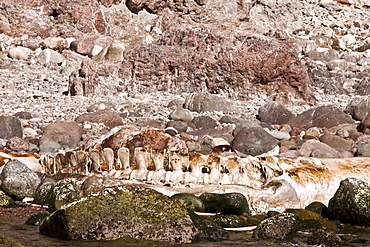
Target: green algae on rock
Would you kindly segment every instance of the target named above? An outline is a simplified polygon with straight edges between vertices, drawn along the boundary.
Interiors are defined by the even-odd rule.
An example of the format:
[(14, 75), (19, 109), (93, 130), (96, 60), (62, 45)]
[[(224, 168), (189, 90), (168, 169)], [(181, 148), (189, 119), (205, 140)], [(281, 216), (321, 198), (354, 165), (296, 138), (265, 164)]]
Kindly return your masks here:
[(47, 235), (64, 239), (117, 239), (124, 236), (129, 236), (143, 239), (164, 241), (180, 243), (188, 243), (195, 239), (199, 232), (190, 217), (187, 210), (182, 204), (175, 200), (171, 200), (166, 196), (152, 189), (126, 186), (109, 188), (98, 194), (92, 195), (75, 202), (67, 205), (56, 211), (49, 218), (45, 219), (40, 227), (40, 232)]

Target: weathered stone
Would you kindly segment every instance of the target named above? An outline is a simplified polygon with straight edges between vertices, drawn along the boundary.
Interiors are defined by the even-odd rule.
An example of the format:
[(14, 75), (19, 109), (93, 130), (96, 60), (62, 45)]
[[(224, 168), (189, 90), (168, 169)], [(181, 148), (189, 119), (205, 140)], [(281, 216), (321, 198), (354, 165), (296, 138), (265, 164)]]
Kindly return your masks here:
[(337, 247), (338, 245), (338, 247), (342, 246), (342, 242), (341, 238), (334, 233), (330, 232), (328, 232), (322, 229), (319, 229), (314, 232), (313, 233), (311, 237), (309, 238), (308, 243), (312, 245), (321, 245)]
[(166, 127), (171, 127), (175, 129), (176, 129), (177, 132), (185, 132), (187, 131), (189, 127), (187, 123), (182, 121), (171, 121), (166, 124)]
[(344, 223), (359, 225), (370, 225), (370, 202), (368, 199), (370, 196), (370, 185), (366, 183), (359, 179), (353, 178), (349, 178), (342, 181), (341, 182), (339, 187), (334, 196), (330, 199), (328, 207), (327, 212), (329, 219), (337, 219)]
[(313, 202), (311, 203), (307, 206), (304, 208), (307, 210), (309, 210), (316, 213), (321, 215), (325, 215), (326, 214), (327, 206), (321, 202)]
[(254, 127), (257, 128), (261, 128), (261, 126), (258, 122), (250, 121), (242, 121), (238, 123), (237, 123), (235, 128), (233, 132), (233, 135), (236, 136), (239, 132), (241, 130), (244, 128), (250, 128)]
[(54, 63), (59, 64), (65, 61), (65, 58), (59, 53), (53, 50), (49, 49), (45, 49), (38, 55), (37, 60), (40, 64)]
[(284, 213), (280, 214), (264, 220), (260, 223), (254, 231), (253, 233), (253, 237), (257, 238), (266, 239), (284, 239), (292, 230), (293, 225), (295, 224), (297, 220), (295, 215), (291, 213)]
[(71, 50), (84, 55), (88, 55), (93, 47), (94, 45), (98, 45), (102, 47), (107, 47), (113, 43), (113, 41), (112, 37), (109, 37), (97, 34), (88, 34), (83, 37), (79, 39), (72, 42), (70, 46)]
[(370, 157), (370, 144), (362, 144), (364, 145), (359, 145), (357, 149), (356, 156)]
[(191, 111), (200, 112), (211, 111), (209, 112), (216, 111), (221, 111), (226, 112), (233, 111), (233, 107), (231, 102), (228, 101), (224, 98), (217, 95), (212, 94), (208, 93), (194, 93), (190, 95), (185, 99), (184, 108), (188, 109)]
[(5, 192), (10, 196), (16, 200), (21, 200), (26, 197), (33, 197), (37, 187), (40, 182), (38, 175), (24, 164), (18, 161), (9, 161), (4, 167), (0, 175), (1, 189)]
[(190, 110), (183, 108), (178, 108), (172, 112), (169, 117), (171, 120), (180, 121), (191, 122), (193, 119), (193, 115)]
[(0, 132), (0, 138), (8, 139), (9, 138), (16, 136), (22, 138), (23, 134), (22, 127), (20, 120), (18, 118), (10, 116), (0, 116), (0, 127), (1, 125)]
[(247, 219), (243, 217), (238, 215), (229, 214), (227, 215), (217, 215), (213, 217), (213, 222), (214, 222), (221, 226), (225, 228), (232, 228), (249, 226), (250, 225), (247, 221)]
[(298, 219), (303, 221), (304, 220), (313, 219), (319, 221), (324, 219), (322, 215), (319, 214), (306, 209), (305, 209), (301, 211), (297, 216)]
[(251, 155), (256, 156), (254, 155), (259, 155), (267, 152), (275, 148), (278, 144), (278, 140), (274, 138), (263, 129), (259, 127), (251, 127), (249, 128), (244, 128), (239, 131), (232, 142), (232, 148), (244, 154)]
[(261, 122), (265, 122), (271, 124), (284, 124), (289, 122), (295, 115), (280, 103), (275, 101), (270, 101), (258, 109), (258, 118)]
[(367, 115), (370, 110), (370, 97), (368, 96), (357, 96), (353, 98), (346, 107), (345, 112), (350, 114), (356, 120), (362, 121)]
[(339, 152), (333, 148), (326, 144), (318, 141), (316, 140), (310, 140), (303, 143), (299, 151), (302, 155), (306, 157), (322, 157), (335, 158), (339, 158), (341, 157), (340, 152)]
[(204, 204), (202, 200), (198, 197), (192, 194), (183, 193), (180, 193), (173, 195), (171, 198), (179, 200), (187, 209), (192, 211), (199, 212), (204, 212)]
[(331, 60), (331, 61), (327, 63), (327, 66), (329, 70), (339, 70), (344, 71), (348, 68), (348, 64), (346, 60), (340, 59), (336, 60)]
[(50, 124), (45, 128), (43, 134), (40, 139), (40, 145), (41, 145), (45, 142), (52, 141), (64, 146), (69, 146), (67, 147), (73, 148), (77, 146), (81, 139), (82, 135), (82, 128), (75, 122), (55, 122), (57, 123)]
[(352, 147), (352, 143), (336, 135), (330, 134), (324, 134), (318, 139), (322, 142), (327, 144), (333, 148), (340, 152), (347, 151), (351, 151)]
[(120, 148), (124, 146), (127, 142), (129, 140), (135, 135), (136, 135), (139, 130), (136, 127), (130, 126), (126, 127), (124, 127), (115, 133), (111, 135), (107, 138), (103, 140), (102, 145), (103, 148), (110, 148), (114, 150), (115, 152)]
[(94, 112), (86, 113), (79, 116), (74, 120), (78, 123), (90, 122), (93, 123), (101, 123), (108, 127), (108, 128), (112, 128), (116, 126), (123, 125), (123, 121), (119, 114), (114, 111), (110, 110), (106, 109), (108, 110), (101, 110)]
[(237, 193), (228, 193), (222, 194), (208, 193), (204, 193), (200, 195), (200, 199), (204, 202), (205, 212), (219, 213), (224, 214), (233, 214), (238, 215), (245, 214), (249, 215), (250, 213), (248, 204), (247, 200), (243, 194)]
[(199, 232), (193, 223), (187, 211), (180, 202), (173, 200), (151, 189), (146, 189), (134, 187), (116, 187), (107, 189), (96, 195), (92, 195), (86, 198), (54, 212), (51, 216), (44, 221), (40, 227), (40, 232), (47, 235), (57, 237), (64, 239), (116, 239), (125, 236), (178, 243), (188, 243), (195, 239)]
[(363, 132), (365, 134), (369, 134), (370, 132), (370, 111), (369, 111), (365, 118), (364, 118), (358, 126), (357, 129), (359, 132)]
[(42, 43), (43, 46), (52, 50), (55, 50), (60, 52), (68, 48), (68, 41), (65, 39), (61, 37), (48, 37), (43, 40)]
[(19, 152), (28, 152), (30, 146), (28, 142), (19, 137), (16, 136), (9, 139), (6, 144), (6, 148), (12, 151)]
[(13, 47), (8, 50), (8, 56), (12, 58), (12, 59), (27, 60), (28, 60), (30, 56), (33, 52), (31, 49), (25, 47), (19, 46), (17, 47)]
[(306, 129), (313, 127), (326, 128), (330, 128), (337, 125), (345, 123), (354, 123), (354, 120), (350, 116), (346, 114), (341, 110), (331, 105), (326, 106), (320, 106), (306, 111), (296, 116), (295, 118), (291, 119), (288, 124), (293, 127), (301, 128)]
[(193, 119), (192, 122), (196, 127), (196, 128), (200, 130), (203, 129), (213, 129), (217, 127), (218, 125), (217, 121), (212, 118), (208, 116), (198, 116)]

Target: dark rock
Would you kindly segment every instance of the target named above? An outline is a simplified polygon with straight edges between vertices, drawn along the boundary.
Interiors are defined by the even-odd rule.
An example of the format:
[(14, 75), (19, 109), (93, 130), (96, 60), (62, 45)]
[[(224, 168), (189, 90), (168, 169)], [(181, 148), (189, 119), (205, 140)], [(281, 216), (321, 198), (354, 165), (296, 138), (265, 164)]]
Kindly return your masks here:
[(238, 215), (229, 214), (227, 215), (215, 215), (213, 218), (213, 222), (214, 222), (221, 226), (225, 228), (232, 228), (249, 226), (250, 225), (247, 220), (247, 219), (243, 217)]
[(55, 142), (59, 144), (64, 146), (68, 146), (70, 148), (75, 148), (78, 144), (80, 141), (82, 137), (82, 128), (75, 122), (56, 122), (48, 125), (44, 130), (43, 134), (40, 139), (40, 152), (42, 148), (42, 147), (45, 142)]
[(331, 105), (326, 106), (320, 106), (309, 110), (302, 113), (298, 115), (294, 118), (288, 123), (290, 126), (299, 128), (308, 129), (312, 127), (326, 128), (330, 128), (344, 123), (354, 123), (354, 120), (350, 116), (346, 114), (341, 110)]
[(309, 232), (313, 232), (319, 229), (322, 229), (322, 226), (320, 222), (314, 219), (308, 219), (306, 220), (300, 221), (295, 224), (292, 229), (292, 231), (296, 232), (297, 231)]
[(15, 136), (7, 140), (6, 147), (7, 149), (16, 152), (28, 152), (30, 146), (28, 142), (19, 137)]
[(109, 128), (112, 128), (116, 126), (123, 125), (123, 121), (119, 114), (114, 111), (110, 110), (102, 110), (94, 112), (88, 113), (87, 113), (80, 115), (74, 120), (78, 123), (90, 122), (95, 123), (102, 123)]
[(83, 200), (70, 204), (66, 207), (58, 210), (45, 220), (40, 227), (40, 233), (64, 239), (116, 239), (125, 236), (131, 236), (137, 238), (165, 241), (177, 243), (188, 243), (195, 239), (200, 231), (196, 228), (187, 211), (179, 201), (171, 200), (166, 196), (151, 189), (134, 187), (116, 187), (109, 188), (98, 194), (89, 196)]
[(179, 200), (187, 209), (192, 211), (199, 212), (204, 212), (204, 204), (202, 200), (198, 197), (192, 194), (184, 193), (180, 193), (173, 195), (171, 198)]
[(293, 225), (297, 222), (296, 216), (294, 214), (290, 213), (284, 213), (277, 215), (264, 220), (259, 224), (255, 230), (254, 229), (253, 236), (254, 238), (269, 239), (283, 239), (287, 237), (288, 235), (292, 230)]
[(235, 137), (232, 143), (232, 148), (244, 154), (251, 155), (256, 156), (254, 155), (259, 155), (267, 152), (275, 148), (278, 144), (278, 140), (274, 138), (263, 129), (259, 127), (253, 127), (249, 128), (245, 128), (241, 129)]
[(213, 242), (222, 240), (229, 239), (229, 236), (227, 232), (219, 225), (212, 221), (203, 218), (199, 216), (192, 212), (188, 212), (193, 222), (196, 227), (200, 232), (196, 237), (193, 242), (197, 242), (200, 240), (205, 239)]
[(22, 111), (23, 112), (18, 112), (13, 115), (13, 116), (18, 118), (21, 119), (31, 119), (33, 117), (31, 113), (30, 112), (26, 112)]
[(271, 124), (284, 124), (289, 122), (295, 115), (284, 106), (278, 102), (274, 101), (270, 101), (258, 109), (258, 118), (261, 122), (265, 122)]
[(25, 223), (26, 225), (39, 226), (40, 226), (43, 220), (49, 216), (51, 215), (47, 213), (38, 213), (40, 214), (35, 214), (28, 218), (26, 222)]
[(323, 216), (322, 215), (306, 209), (302, 210), (297, 216), (298, 220), (304, 221), (305, 220), (313, 219), (319, 221), (323, 220)]
[(249, 215), (250, 213), (248, 204), (247, 200), (243, 194), (237, 193), (227, 193), (223, 194), (207, 193), (200, 194), (200, 198), (203, 202), (205, 207), (205, 212), (219, 213), (224, 214), (233, 214), (238, 215), (245, 214)]
[(341, 182), (339, 187), (334, 196), (330, 199), (328, 207), (327, 212), (329, 219), (337, 219), (344, 223), (352, 224), (357, 225), (370, 225), (370, 201), (367, 199), (370, 198), (370, 185), (366, 183), (361, 180), (354, 178), (349, 178), (342, 181)]
[(241, 123), (242, 121), (242, 120), (236, 117), (234, 117), (229, 115), (225, 115), (221, 117), (219, 121), (219, 123), (228, 123), (237, 125)]
[(208, 112), (216, 111), (229, 112), (234, 110), (232, 103), (225, 98), (214, 94), (206, 93), (194, 93), (192, 94), (191, 94), (185, 99), (184, 108), (188, 109), (191, 111), (199, 112), (203, 112), (210, 111)]
[(330, 134), (323, 134), (319, 139), (321, 142), (326, 143), (326, 144), (340, 152), (347, 151), (351, 151), (352, 147), (352, 143), (336, 135)]
[(166, 124), (166, 127), (171, 127), (175, 129), (176, 129), (177, 132), (186, 132), (188, 128), (188, 124), (186, 122), (180, 121), (171, 121)]
[(217, 127), (218, 125), (217, 121), (212, 118), (208, 116), (198, 116), (193, 119), (192, 122), (196, 127), (196, 128), (200, 130), (205, 129), (213, 129)]
[(311, 203), (307, 206), (304, 208), (307, 210), (309, 210), (316, 213), (324, 216), (326, 214), (327, 206), (324, 206), (326, 205), (320, 202), (313, 202)]
[(29, 168), (24, 164), (18, 161), (9, 161), (3, 168), (0, 175), (1, 187), (2, 190), (11, 197), (16, 200), (21, 200), (26, 197), (33, 197), (37, 187), (40, 182), (40, 179), (37, 174)]
[(319, 230), (314, 231), (312, 235), (308, 240), (308, 243), (312, 245), (322, 245), (330, 247), (338, 247), (342, 246), (342, 242), (341, 238), (334, 233), (328, 232), (322, 229), (317, 229)]
[(21, 123), (19, 119), (15, 117), (11, 116), (0, 116), (0, 127), (1, 125), (0, 132), (0, 138), (7, 139), (16, 136), (22, 138), (23, 136), (23, 132)]
[(355, 96), (357, 97), (353, 98), (347, 106), (345, 110), (345, 112), (350, 114), (351, 116), (352, 114), (353, 119), (361, 121), (367, 116), (368, 112), (370, 112), (370, 97), (368, 96)]

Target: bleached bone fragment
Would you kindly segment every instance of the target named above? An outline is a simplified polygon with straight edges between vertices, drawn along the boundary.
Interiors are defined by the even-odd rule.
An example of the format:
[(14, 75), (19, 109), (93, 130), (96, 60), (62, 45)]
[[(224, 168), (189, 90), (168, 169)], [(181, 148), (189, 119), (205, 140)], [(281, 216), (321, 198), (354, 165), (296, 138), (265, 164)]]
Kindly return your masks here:
[(124, 178), (129, 178), (130, 175), (132, 171), (130, 167), (130, 153), (128, 148), (122, 147), (118, 149), (117, 153), (121, 168), (121, 174), (123, 177)]
[(112, 149), (110, 148), (104, 148), (103, 151), (104, 158), (106, 163), (108, 167), (108, 172), (113, 171), (111, 170), (115, 170), (114, 163), (114, 153)]
[(238, 160), (236, 156), (228, 156), (230, 157), (225, 157), (225, 159), (223, 159), (224, 165), (228, 169), (229, 173), (229, 176), (231, 184), (240, 184), (241, 181), (240, 176), (239, 164)]
[(152, 161), (154, 165), (155, 169), (154, 171), (149, 171), (147, 180), (150, 181), (152, 181), (158, 183), (164, 183), (166, 179), (166, 172), (164, 168), (164, 162), (165, 156), (163, 152), (157, 151), (153, 151), (151, 155)]
[(138, 168), (137, 170), (133, 170), (130, 175), (130, 179), (134, 179), (142, 181), (147, 179), (148, 170), (147, 168), (150, 161), (149, 159), (150, 157), (150, 153), (146, 151), (142, 148), (135, 148), (135, 152), (134, 154), (136, 162)]
[(194, 184), (197, 185), (203, 183), (203, 178), (202, 167), (205, 165), (207, 158), (208, 157), (200, 153), (189, 153), (189, 163), (190, 167), (189, 182), (190, 184)]
[(100, 172), (101, 170), (100, 164), (101, 164), (100, 154), (98, 150), (94, 149), (93, 149), (89, 151), (89, 154), (88, 154), (92, 162), (92, 168), (91, 166), (92, 172)]
[(209, 155), (207, 160), (207, 164), (210, 169), (209, 178), (209, 184), (220, 184), (220, 179), (221, 175), (220, 171), (221, 167), (221, 157), (212, 154), (210, 155)]

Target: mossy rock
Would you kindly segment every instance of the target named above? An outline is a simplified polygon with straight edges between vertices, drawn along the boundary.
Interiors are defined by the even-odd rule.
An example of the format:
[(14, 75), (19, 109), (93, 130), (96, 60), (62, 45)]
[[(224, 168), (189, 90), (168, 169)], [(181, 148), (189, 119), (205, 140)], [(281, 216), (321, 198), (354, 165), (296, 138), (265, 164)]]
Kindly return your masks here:
[(52, 189), (55, 182), (46, 182), (48, 183), (44, 183), (38, 187), (35, 193), (33, 203), (41, 205), (48, 205), (50, 202), (52, 195)]
[(200, 232), (194, 240), (196, 242), (202, 239), (205, 239), (211, 241), (218, 241), (222, 240), (229, 239), (229, 234), (223, 228), (223, 227), (217, 224), (211, 220), (208, 220), (202, 217), (201, 217), (193, 212), (189, 212), (191, 218), (193, 222), (197, 228)]
[(49, 212), (53, 212), (57, 210), (66, 204), (79, 200), (82, 196), (80, 188), (81, 188), (82, 181), (80, 181), (76, 179), (66, 179), (56, 182), (51, 188), (48, 205), (48, 210)]
[(190, 218), (188, 210), (177, 200), (172, 200), (168, 197), (152, 189), (127, 186), (125, 187), (119, 187), (107, 188), (100, 193), (91, 195), (68, 205), (56, 211), (49, 217), (43, 221), (40, 227), (40, 232), (47, 235), (64, 239), (116, 239), (126, 236), (150, 240), (180, 243), (190, 243), (202, 233), (196, 227)]
[(238, 215), (227, 214), (229, 215), (216, 215), (213, 217), (213, 221), (219, 225), (225, 228), (232, 228), (241, 227), (250, 226), (250, 225), (247, 220), (243, 217)]
[(312, 245), (329, 246), (342, 246), (342, 242), (341, 238), (334, 233), (330, 232), (328, 232), (322, 229), (317, 229), (308, 240), (307, 243)]
[(192, 211), (195, 212), (204, 212), (205, 209), (203, 201), (198, 197), (192, 194), (186, 193), (179, 193), (174, 195), (170, 198), (178, 199), (187, 209)]
[(253, 233), (253, 237), (255, 238), (268, 239), (285, 239), (292, 231), (292, 229), (297, 220), (295, 215), (291, 213), (283, 213), (266, 219), (261, 222), (254, 231)]
[(17, 242), (13, 239), (5, 236), (0, 233), (0, 246), (3, 247), (25, 247), (25, 246)]
[(18, 206), (14, 200), (4, 192), (0, 190), (0, 207), (8, 207), (6, 208), (14, 207), (18, 207)]
[(51, 215), (48, 213), (38, 213), (40, 214), (35, 214), (28, 218), (26, 222), (24, 223), (27, 225), (40, 226), (43, 220), (49, 216)]
[(316, 220), (312, 219), (308, 219), (296, 223), (293, 228), (292, 230), (295, 231), (312, 232), (313, 232), (319, 229), (322, 229), (322, 226), (320, 222)]
[(323, 219), (322, 215), (306, 209), (303, 210), (299, 213), (297, 217), (298, 217), (298, 219), (302, 221), (310, 219), (313, 219), (318, 221), (323, 220)]
[(250, 215), (249, 206), (247, 200), (243, 194), (239, 193), (227, 193), (223, 194), (211, 193), (203, 193), (200, 197), (204, 204), (205, 208), (205, 212), (217, 213), (220, 212), (225, 215), (228, 214), (232, 214), (239, 215), (243, 214)]

